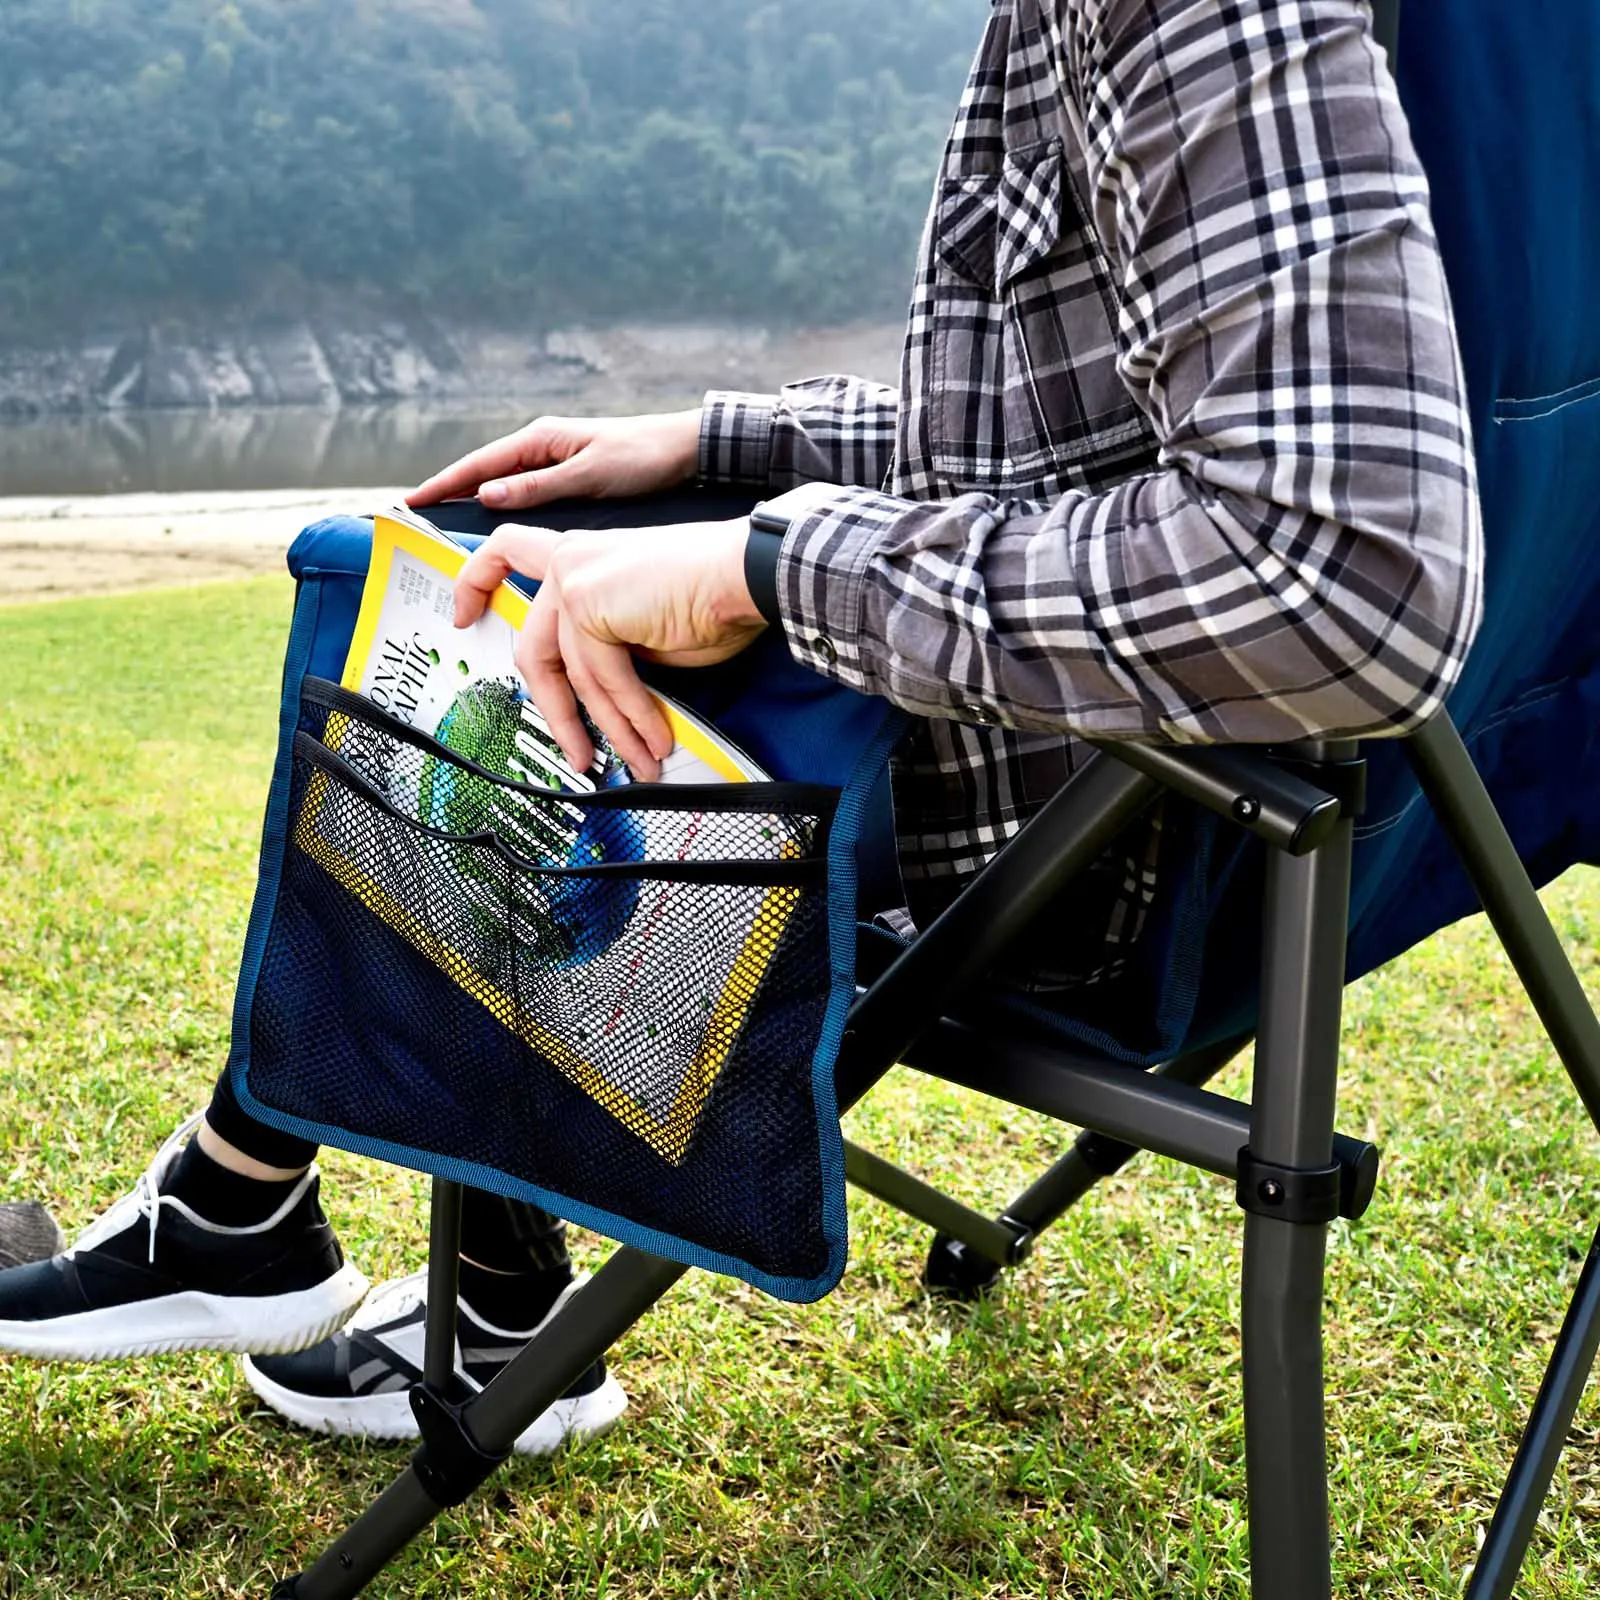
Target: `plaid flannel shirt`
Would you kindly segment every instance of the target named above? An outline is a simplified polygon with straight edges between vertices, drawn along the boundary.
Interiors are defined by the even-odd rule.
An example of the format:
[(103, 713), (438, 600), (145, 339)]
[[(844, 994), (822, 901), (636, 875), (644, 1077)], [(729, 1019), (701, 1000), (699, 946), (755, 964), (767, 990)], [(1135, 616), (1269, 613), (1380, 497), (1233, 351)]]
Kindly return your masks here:
[[(770, 487), (791, 516), (778, 570), (783, 629), (798, 660), (923, 718), (895, 766), (896, 811), (906, 888), (918, 920), (935, 909), (1071, 775), (1078, 734), (1201, 742), (1401, 734), (1428, 717), (1457, 678), (1481, 613), (1481, 535), (1463, 381), (1423, 175), (1364, 5), (1346, 0), (996, 0), (946, 148), (920, 253), (898, 391), (845, 376), (808, 380), (773, 396), (709, 394), (700, 445), (705, 479)], [(1045, 967), (1082, 977), (1117, 959), (1149, 897), (1159, 840), (1147, 830), (1104, 866), (1104, 901), (1072, 921)]]

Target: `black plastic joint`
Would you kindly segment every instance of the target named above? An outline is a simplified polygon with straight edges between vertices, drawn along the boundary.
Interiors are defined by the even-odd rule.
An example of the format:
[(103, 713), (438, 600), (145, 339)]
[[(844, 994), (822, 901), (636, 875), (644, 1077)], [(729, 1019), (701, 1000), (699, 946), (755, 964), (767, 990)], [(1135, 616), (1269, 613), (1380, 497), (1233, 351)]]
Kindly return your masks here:
[(1012, 1241), (1007, 1251), (1005, 1265), (1011, 1267), (1019, 1265), (1031, 1255), (1036, 1236), (1035, 1230), (1009, 1214), (1004, 1214), (999, 1219), (1000, 1225), (1012, 1233)]
[(462, 1406), (446, 1401), (424, 1383), (410, 1390), (410, 1402), (424, 1440), (410, 1462), (426, 1494), (443, 1510), (467, 1501), (508, 1457), (510, 1453), (490, 1454), (477, 1445), (464, 1419)]
[(1259, 1160), (1245, 1147), (1239, 1151), (1236, 1196), (1239, 1207), (1255, 1215), (1297, 1224), (1327, 1224), (1341, 1216), (1344, 1181), (1342, 1164), (1334, 1161), (1321, 1168), (1293, 1168)]
[(1311, 761), (1273, 751), (1270, 758), (1277, 767), (1307, 782), (1338, 800), (1342, 817), (1354, 820), (1363, 816), (1367, 808), (1367, 789), (1368, 765), (1364, 758), (1358, 757), (1349, 760)]
[(1084, 1164), (1100, 1178), (1115, 1176), (1137, 1152), (1134, 1146), (1101, 1134), (1090, 1132), (1081, 1136), (1077, 1142), (1077, 1151)]

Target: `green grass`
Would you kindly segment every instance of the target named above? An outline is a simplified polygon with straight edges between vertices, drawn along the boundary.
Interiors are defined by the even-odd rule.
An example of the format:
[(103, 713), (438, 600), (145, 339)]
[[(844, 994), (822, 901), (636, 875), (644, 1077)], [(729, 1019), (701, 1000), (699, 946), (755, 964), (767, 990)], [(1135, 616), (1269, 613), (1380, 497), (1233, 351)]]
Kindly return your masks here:
[[(634, 1406), (618, 1433), (547, 1463), (518, 1463), (423, 1539), (373, 1591), (398, 1596), (1032, 1596), (1245, 1596), (1237, 1329), (1239, 1219), (1223, 1183), (1146, 1158), (1067, 1218), (987, 1305), (950, 1309), (917, 1292), (924, 1232), (872, 1202), (852, 1198), (853, 1269), (824, 1305), (789, 1309), (729, 1282), (692, 1274), (615, 1354)], [(203, 1101), (225, 1051), (232, 984), (251, 888), (290, 591), (269, 581), (0, 611), (0, 1194), (49, 1197), (71, 1230), (124, 1190), (177, 1119)], [(1457, 1595), (1588, 1240), (1600, 1165), (1579, 1109), (1485, 927), (1472, 921), (1353, 990), (1340, 1126), (1386, 1147), (1384, 1181), (1366, 1222), (1337, 1228), (1331, 1260), (1329, 1362), (1336, 1554), (1344, 1596)], [(228, 1359), (188, 1357), (75, 1369), (0, 1360), (0, 1596), (263, 1596), (398, 1471), (404, 1452), (300, 1436), (259, 1406)], [(1036, 1118), (901, 1075), (851, 1121), (862, 1140), (985, 1204), (1005, 1199), (1059, 1149), (1063, 1131)], [(1600, 1460), (1595, 1406), (1584, 1405), (1519, 1595), (1580, 1600), (1600, 1584)], [(420, 1264), (426, 1220), (421, 1181), (333, 1153), (324, 1195), (349, 1250), (374, 1278)], [(1549, 906), (1595, 990), (1600, 876), (1578, 871), (1548, 893)]]

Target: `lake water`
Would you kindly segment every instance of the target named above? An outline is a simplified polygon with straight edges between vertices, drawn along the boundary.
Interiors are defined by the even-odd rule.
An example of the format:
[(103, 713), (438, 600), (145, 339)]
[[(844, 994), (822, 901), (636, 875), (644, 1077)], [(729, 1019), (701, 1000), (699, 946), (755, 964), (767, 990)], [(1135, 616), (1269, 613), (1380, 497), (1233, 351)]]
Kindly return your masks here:
[(406, 402), (331, 410), (291, 407), (148, 411), (46, 417), (0, 424), (0, 497), (40, 497), (146, 493), (172, 494), (291, 489), (343, 489), (416, 482), (467, 451), (524, 423), (541, 409), (536, 403), (487, 401), (470, 405)]
[(261, 407), (105, 412), (0, 422), (0, 500), (371, 488), (417, 482), (464, 453), (544, 412), (572, 415), (619, 415), (696, 406), (708, 388), (771, 390), (804, 373), (852, 372), (894, 383), (899, 373), (902, 327), (896, 323), (864, 323), (829, 329), (753, 330), (719, 326), (613, 327), (568, 336), (578, 363), (553, 386), (529, 384), (519, 398), (437, 399), (337, 408)]

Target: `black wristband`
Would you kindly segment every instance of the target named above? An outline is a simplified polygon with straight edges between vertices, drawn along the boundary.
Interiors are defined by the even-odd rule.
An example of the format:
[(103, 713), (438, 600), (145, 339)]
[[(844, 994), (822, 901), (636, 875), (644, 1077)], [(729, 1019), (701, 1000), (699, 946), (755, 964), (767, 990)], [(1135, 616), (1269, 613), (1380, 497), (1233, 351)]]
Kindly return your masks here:
[(751, 598), (764, 620), (771, 626), (781, 626), (781, 615), (778, 600), (778, 566), (782, 543), (788, 527), (787, 520), (758, 506), (750, 516), (750, 531), (744, 552), (744, 576)]

